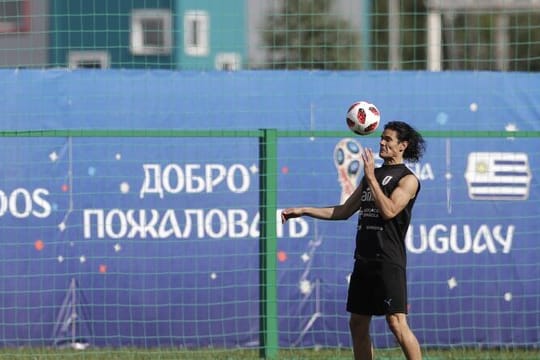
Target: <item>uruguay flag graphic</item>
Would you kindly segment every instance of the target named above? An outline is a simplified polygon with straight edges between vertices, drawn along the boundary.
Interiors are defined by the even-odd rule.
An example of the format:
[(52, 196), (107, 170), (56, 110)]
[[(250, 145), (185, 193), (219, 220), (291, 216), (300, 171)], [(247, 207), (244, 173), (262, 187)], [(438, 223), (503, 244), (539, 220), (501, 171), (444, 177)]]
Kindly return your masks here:
[(468, 187), (468, 193), (470, 198), (476, 200), (524, 200), (528, 199), (531, 180), (531, 171), (529, 165), (528, 157), (526, 153), (503, 152), (474, 152), (469, 154), (465, 176)]

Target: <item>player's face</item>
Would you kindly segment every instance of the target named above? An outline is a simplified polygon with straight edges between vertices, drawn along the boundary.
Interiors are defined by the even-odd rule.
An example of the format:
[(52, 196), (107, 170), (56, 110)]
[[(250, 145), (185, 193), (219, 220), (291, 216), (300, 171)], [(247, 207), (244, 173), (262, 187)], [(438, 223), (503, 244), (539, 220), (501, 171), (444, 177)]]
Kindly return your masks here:
[(406, 142), (399, 142), (396, 131), (391, 129), (387, 129), (382, 133), (379, 145), (380, 145), (379, 152), (379, 156), (386, 162), (401, 162), (402, 160), (403, 152), (406, 147)]

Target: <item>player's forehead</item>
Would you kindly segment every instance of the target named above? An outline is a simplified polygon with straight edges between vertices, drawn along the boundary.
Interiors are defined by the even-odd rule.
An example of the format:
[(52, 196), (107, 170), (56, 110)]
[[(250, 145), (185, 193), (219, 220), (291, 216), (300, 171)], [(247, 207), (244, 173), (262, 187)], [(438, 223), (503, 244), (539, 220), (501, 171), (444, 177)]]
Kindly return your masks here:
[(398, 141), (398, 132), (395, 130), (390, 128), (386, 128), (381, 135), (381, 139), (388, 141), (395, 140), (393, 141)]

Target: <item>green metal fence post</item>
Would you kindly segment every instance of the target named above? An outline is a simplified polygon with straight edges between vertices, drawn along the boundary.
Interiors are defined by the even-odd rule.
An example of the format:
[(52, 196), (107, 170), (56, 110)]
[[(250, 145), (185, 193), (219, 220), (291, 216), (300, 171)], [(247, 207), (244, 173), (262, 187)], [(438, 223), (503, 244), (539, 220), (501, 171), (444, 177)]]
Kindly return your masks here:
[(260, 219), (260, 333), (260, 357), (271, 359), (276, 358), (278, 351), (277, 290), (276, 272), (277, 262), (276, 258), (277, 244), (276, 223), (277, 201), (277, 129), (264, 129), (262, 135), (259, 139), (260, 203), (259, 207)]

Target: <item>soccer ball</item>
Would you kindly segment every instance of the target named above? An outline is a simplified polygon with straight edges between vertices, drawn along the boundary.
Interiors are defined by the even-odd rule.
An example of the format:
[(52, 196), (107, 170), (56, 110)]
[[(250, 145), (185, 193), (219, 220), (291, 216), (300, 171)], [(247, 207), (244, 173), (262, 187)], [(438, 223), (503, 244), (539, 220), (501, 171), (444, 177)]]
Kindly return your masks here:
[(376, 130), (380, 121), (380, 113), (375, 105), (365, 101), (359, 101), (352, 104), (347, 111), (346, 121), (350, 130), (359, 135), (368, 135)]

